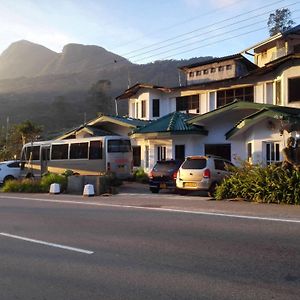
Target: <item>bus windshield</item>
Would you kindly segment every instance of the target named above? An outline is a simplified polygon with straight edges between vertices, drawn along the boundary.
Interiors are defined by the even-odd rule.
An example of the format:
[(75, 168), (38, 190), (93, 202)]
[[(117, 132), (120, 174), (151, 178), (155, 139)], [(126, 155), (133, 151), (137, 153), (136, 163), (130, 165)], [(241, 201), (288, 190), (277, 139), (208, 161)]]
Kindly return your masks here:
[(108, 140), (108, 151), (106, 151), (110, 153), (115, 152), (131, 152), (131, 147), (130, 140), (114, 139), (116, 140)]

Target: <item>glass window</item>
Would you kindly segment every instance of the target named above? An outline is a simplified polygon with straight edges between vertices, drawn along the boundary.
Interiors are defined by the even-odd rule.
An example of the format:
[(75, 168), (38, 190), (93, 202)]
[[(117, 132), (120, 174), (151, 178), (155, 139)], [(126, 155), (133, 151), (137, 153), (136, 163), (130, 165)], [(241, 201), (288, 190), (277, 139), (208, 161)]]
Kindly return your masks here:
[(215, 73), (216, 72), (216, 68), (211, 68), (211, 73)]
[(118, 139), (116, 140), (108, 140), (108, 150), (106, 150), (110, 153), (115, 152), (131, 152), (131, 147), (130, 140)]
[(146, 102), (147, 101), (143, 100), (141, 102), (141, 115), (142, 113), (141, 117), (144, 118), (146, 117)]
[(226, 65), (226, 70), (231, 70), (232, 69), (232, 65)]
[(293, 102), (300, 101), (300, 93), (299, 89), (300, 83), (300, 77), (296, 77), (298, 78), (292, 78), (288, 79), (288, 100), (289, 102)]
[(280, 147), (279, 143), (269, 142), (267, 143), (265, 143), (266, 155), (266, 163), (268, 164), (275, 163), (280, 161)]
[(152, 102), (152, 116), (155, 117), (159, 117), (160, 115), (160, 100), (158, 99), (153, 99)]
[(205, 74), (208, 74), (208, 71), (210, 70), (206, 69), (202, 72)]
[(51, 160), (57, 160), (68, 159), (68, 151), (69, 145), (67, 144), (53, 144), (51, 148)]
[(224, 66), (219, 66), (218, 69), (219, 73), (220, 72), (224, 71)]
[(176, 111), (186, 111), (192, 109), (199, 109), (199, 96), (198, 94), (196, 95), (192, 95), (188, 96), (178, 97), (176, 99)]
[(162, 160), (166, 160), (166, 147), (164, 146), (158, 146), (157, 149), (157, 160), (160, 161)]
[(102, 151), (103, 153), (102, 145), (102, 141), (90, 141), (89, 155), (89, 159), (102, 159), (103, 157)]
[(20, 162), (18, 161), (11, 163), (7, 165), (7, 167), (12, 168), (19, 168), (20, 166)]
[(199, 158), (195, 159), (189, 158), (182, 164), (182, 169), (204, 169), (206, 167), (207, 163), (206, 159), (204, 158)]
[(189, 76), (192, 77), (194, 77), (194, 72), (189, 72)]
[(70, 144), (70, 159), (87, 159), (88, 157), (88, 143), (86, 142), (84, 143), (74, 143)]
[(200, 76), (201, 74), (201, 70), (197, 71), (196, 72), (196, 76)]

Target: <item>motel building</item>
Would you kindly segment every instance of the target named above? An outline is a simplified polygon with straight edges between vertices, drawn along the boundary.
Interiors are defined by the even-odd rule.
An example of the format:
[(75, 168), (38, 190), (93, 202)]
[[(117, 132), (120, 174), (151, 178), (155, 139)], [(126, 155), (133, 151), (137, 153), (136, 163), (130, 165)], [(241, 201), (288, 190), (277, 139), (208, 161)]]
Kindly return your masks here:
[(129, 117), (113, 116), (101, 116), (76, 129), (65, 134), (59, 139), (99, 135), (109, 133), (130, 136), (132, 141), (135, 167), (140, 167), (149, 172), (157, 160), (172, 159), (182, 159), (190, 155), (196, 155), (215, 154), (231, 160), (236, 165), (245, 160), (254, 163), (268, 164), (282, 160), (281, 152), (289, 136), (300, 137), (300, 25), (283, 33), (279, 33), (237, 54), (208, 60), (179, 68), (186, 76), (186, 85), (176, 87), (165, 87), (139, 83), (129, 88), (116, 98), (117, 102), (128, 101)]

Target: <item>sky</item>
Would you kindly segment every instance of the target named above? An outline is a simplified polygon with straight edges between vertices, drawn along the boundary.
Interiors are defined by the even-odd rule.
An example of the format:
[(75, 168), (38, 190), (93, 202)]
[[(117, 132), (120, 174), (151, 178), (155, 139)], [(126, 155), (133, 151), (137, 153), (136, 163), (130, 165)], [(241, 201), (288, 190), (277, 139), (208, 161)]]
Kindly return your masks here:
[(27, 40), (44, 46), (56, 52), (61, 52), (66, 44), (73, 43), (89, 45), (97, 45), (126, 58), (132, 62), (141, 64), (163, 59), (184, 59), (202, 56), (211, 56), (220, 57), (237, 53), (269, 37), (267, 22), (270, 14), (279, 8), (288, 7), (297, 26), (300, 22), (300, 1), (283, 0), (172, 0), (31, 0), (0, 0), (0, 17), (1, 21), (0, 42), (0, 54), (12, 43), (21, 40)]

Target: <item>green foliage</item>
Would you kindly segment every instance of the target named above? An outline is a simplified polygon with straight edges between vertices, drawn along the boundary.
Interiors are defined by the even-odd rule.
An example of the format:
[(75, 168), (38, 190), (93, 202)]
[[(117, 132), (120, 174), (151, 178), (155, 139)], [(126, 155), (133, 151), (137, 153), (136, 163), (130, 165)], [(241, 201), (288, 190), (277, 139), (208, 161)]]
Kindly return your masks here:
[(248, 163), (244, 163), (241, 167), (232, 169), (232, 175), (224, 180), (216, 189), (216, 200), (235, 198), (242, 198), (250, 201), (266, 203), (277, 203), (300, 204), (300, 172), (295, 170), (291, 171), (272, 164), (266, 167), (258, 165), (249, 165)]
[(5, 182), (5, 183), (2, 189), (2, 192), (9, 192), (32, 193), (45, 193), (49, 192), (50, 186), (52, 183), (56, 183), (60, 184), (61, 189), (61, 193), (65, 191), (67, 186), (67, 178), (64, 176), (56, 174), (48, 174), (44, 176), (39, 180), (35, 179), (28, 179), (12, 180)]
[(41, 178), (40, 183), (41, 189), (46, 192), (48, 192), (51, 184), (53, 183), (57, 183), (60, 184), (61, 193), (62, 192), (64, 192), (66, 190), (67, 186), (67, 177), (62, 175), (56, 174), (47, 174)]
[(23, 179), (21, 180), (12, 180), (5, 182), (4, 186), (2, 188), (2, 192), (11, 192), (30, 193), (36, 193), (45, 192), (41, 186), (39, 181), (31, 179)]
[(133, 176), (135, 181), (138, 182), (143, 183), (147, 183), (149, 182), (149, 178), (147, 174), (142, 168), (140, 168), (135, 170)]

